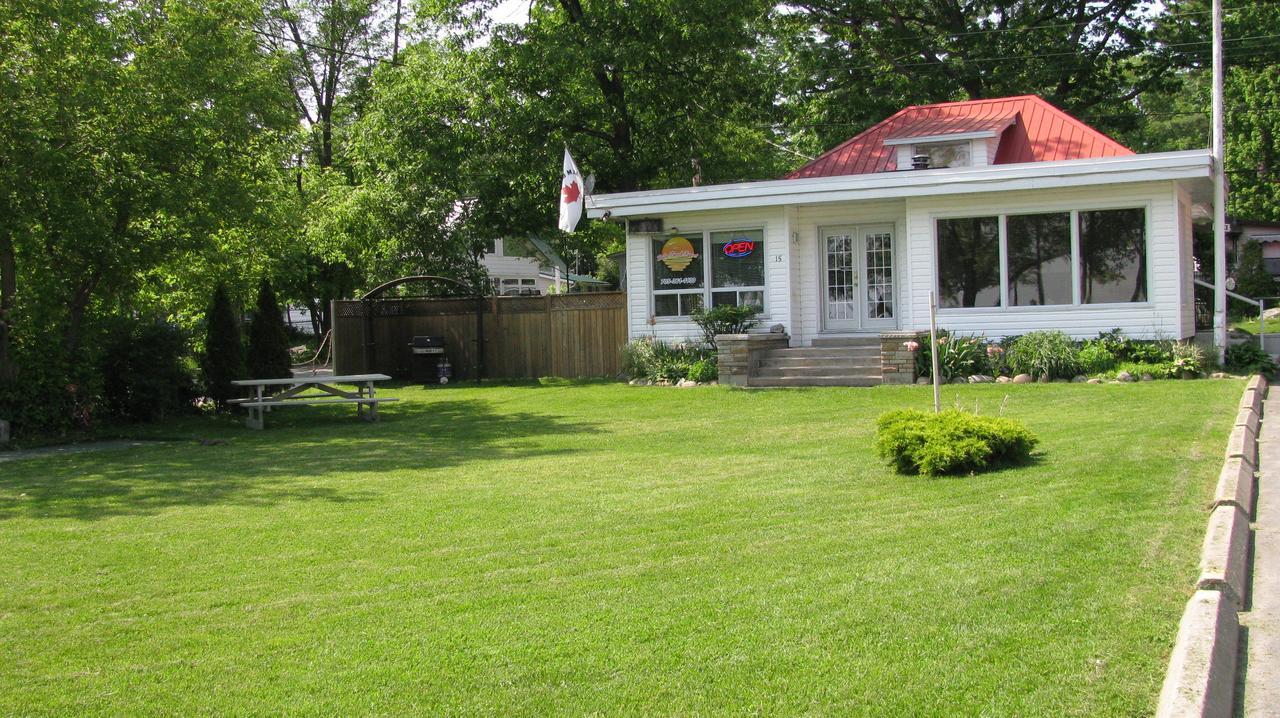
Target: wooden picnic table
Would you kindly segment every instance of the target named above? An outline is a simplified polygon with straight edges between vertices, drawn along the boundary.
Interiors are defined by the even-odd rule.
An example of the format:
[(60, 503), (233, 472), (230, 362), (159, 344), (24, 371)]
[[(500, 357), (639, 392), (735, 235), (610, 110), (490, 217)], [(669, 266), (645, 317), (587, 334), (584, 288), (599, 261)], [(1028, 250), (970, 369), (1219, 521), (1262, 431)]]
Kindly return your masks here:
[[(360, 374), (356, 375), (322, 376), (298, 376), (286, 378), (239, 380), (233, 381), (232, 385), (255, 388), (255, 396), (247, 399), (237, 399), (230, 402), (247, 408), (250, 414), (245, 423), (249, 428), (262, 429), (264, 424), (264, 413), (274, 407), (350, 403), (356, 404), (358, 417), (370, 421), (377, 421), (377, 405), (382, 402), (397, 401), (396, 397), (376, 397), (374, 382), (390, 380), (390, 376), (383, 374)], [(289, 387), (278, 393), (268, 395), (265, 391), (267, 387)], [(355, 384), (355, 392), (338, 388), (335, 384)]]

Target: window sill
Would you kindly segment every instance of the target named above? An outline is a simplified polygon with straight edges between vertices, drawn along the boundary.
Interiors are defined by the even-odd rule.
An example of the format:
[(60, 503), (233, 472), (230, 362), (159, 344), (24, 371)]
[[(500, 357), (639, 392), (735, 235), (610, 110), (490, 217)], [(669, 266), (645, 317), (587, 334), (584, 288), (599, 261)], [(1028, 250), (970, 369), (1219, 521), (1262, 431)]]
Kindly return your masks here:
[(938, 314), (955, 316), (993, 314), (1017, 314), (1028, 313), (1032, 314), (1071, 311), (1111, 311), (1131, 309), (1142, 310), (1155, 310), (1155, 306), (1151, 301), (1139, 302), (1052, 305), (1034, 306), (954, 308), (938, 308)]

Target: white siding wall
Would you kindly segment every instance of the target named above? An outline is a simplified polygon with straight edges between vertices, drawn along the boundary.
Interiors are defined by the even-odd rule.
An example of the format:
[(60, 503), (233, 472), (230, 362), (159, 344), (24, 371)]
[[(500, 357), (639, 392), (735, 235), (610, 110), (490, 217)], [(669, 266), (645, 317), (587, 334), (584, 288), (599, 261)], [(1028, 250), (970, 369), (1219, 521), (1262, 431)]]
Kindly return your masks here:
[[(765, 240), (765, 315), (761, 317), (759, 330), (765, 331), (774, 324), (781, 323), (789, 330), (791, 321), (791, 304), (789, 275), (791, 262), (787, 210), (782, 207), (772, 207), (684, 213), (662, 216), (667, 231), (677, 228), (682, 233), (755, 228), (763, 227)], [(680, 341), (699, 338), (702, 331), (690, 320), (679, 318), (654, 318), (652, 304), (652, 251), (650, 234), (629, 234), (627, 238), (628, 316), (629, 335), (633, 338), (652, 336), (668, 341)]]
[(895, 300), (900, 326), (910, 319), (903, 314), (910, 311), (908, 265), (903, 222), (905, 203), (899, 200), (800, 207), (797, 211), (797, 218), (794, 230), (797, 234), (797, 240), (793, 246), (792, 270), (794, 306), (792, 312), (794, 318), (791, 327), (793, 345), (809, 345), (815, 336), (822, 332), (822, 293), (823, 289), (821, 237), (819, 233), (822, 228), (840, 225), (859, 225), (888, 224), (894, 227)]
[(1179, 185), (1176, 188), (1177, 210), (1177, 227), (1179, 242), (1179, 255), (1178, 259), (1181, 279), (1180, 308), (1180, 336), (1189, 337), (1195, 335), (1195, 297), (1193, 247), (1193, 226), (1191, 212), (1192, 200), (1185, 186)]
[(912, 280), (910, 320), (904, 321), (903, 328), (927, 329), (929, 291), (933, 289), (935, 272), (934, 222), (937, 217), (988, 214), (1140, 207), (1147, 209), (1148, 237), (1148, 301), (1143, 303), (1084, 306), (999, 308), (985, 309), (942, 309), (938, 315), (939, 326), (951, 330), (997, 337), (1043, 329), (1059, 329), (1081, 339), (1118, 326), (1129, 336), (1144, 338), (1180, 338), (1188, 335), (1183, 317), (1183, 274), (1190, 255), (1182, 251), (1183, 240), (1179, 231), (1177, 198), (1174, 182), (1152, 182), (1089, 188), (975, 194), (911, 199), (907, 201), (907, 239)]

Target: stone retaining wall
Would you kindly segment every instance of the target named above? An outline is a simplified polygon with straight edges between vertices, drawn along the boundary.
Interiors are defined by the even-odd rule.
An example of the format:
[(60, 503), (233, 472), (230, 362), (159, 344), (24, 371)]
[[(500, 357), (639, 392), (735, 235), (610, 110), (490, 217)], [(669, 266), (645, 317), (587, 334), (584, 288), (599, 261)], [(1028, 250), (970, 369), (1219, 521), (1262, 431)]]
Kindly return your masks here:
[(928, 332), (912, 331), (894, 331), (880, 333), (882, 382), (886, 384), (912, 384), (916, 381), (915, 367), (916, 353), (906, 348), (904, 344), (909, 341), (914, 341), (922, 344), (927, 340)]
[(738, 386), (746, 386), (753, 369), (759, 368), (761, 355), (767, 350), (787, 348), (789, 344), (789, 336), (781, 333), (767, 334), (728, 334), (716, 336), (717, 354), (719, 376), (718, 381), (722, 384)]

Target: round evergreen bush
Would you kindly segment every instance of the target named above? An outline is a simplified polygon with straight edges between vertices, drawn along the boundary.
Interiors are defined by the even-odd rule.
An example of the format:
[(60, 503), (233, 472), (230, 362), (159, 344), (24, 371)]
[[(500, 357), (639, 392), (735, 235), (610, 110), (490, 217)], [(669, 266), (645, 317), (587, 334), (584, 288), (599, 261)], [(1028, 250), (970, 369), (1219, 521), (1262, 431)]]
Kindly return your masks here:
[(972, 473), (997, 464), (1022, 462), (1028, 459), (1038, 440), (1025, 426), (1013, 420), (996, 417), (986, 417), (957, 410), (948, 410), (937, 414), (914, 410), (899, 410), (884, 414), (877, 420), (877, 452), (881, 458), (890, 459), (900, 473), (930, 475)]

